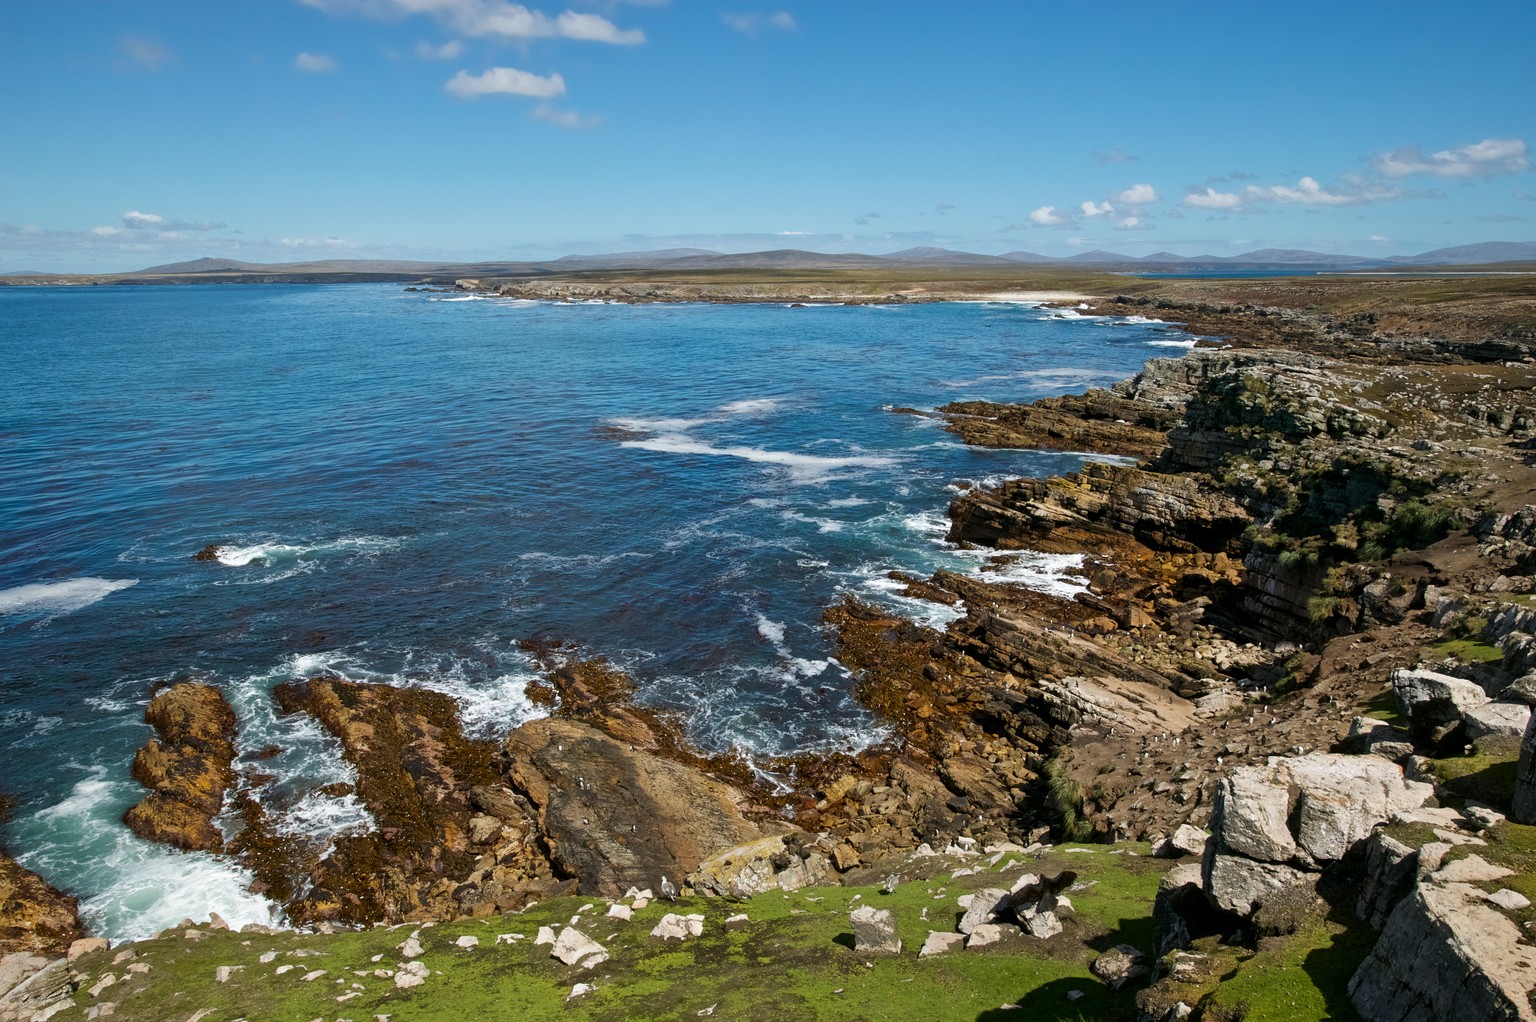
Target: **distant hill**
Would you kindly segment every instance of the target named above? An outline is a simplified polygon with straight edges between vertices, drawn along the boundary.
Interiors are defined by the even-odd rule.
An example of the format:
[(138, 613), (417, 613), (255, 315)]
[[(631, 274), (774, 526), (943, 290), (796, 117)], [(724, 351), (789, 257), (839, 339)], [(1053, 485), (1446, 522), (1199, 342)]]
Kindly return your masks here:
[(148, 274), (153, 273), (195, 273), (219, 271), (258, 271), (268, 268), (262, 265), (219, 258), (204, 257), (193, 260), (156, 266), (133, 272)]
[(1536, 261), (1536, 242), (1489, 242), (1438, 249), (1408, 257), (1394, 257), (1388, 262), (1421, 265), (1483, 265), (1504, 262), (1523, 262)]
[(884, 255), (882, 259), (913, 264), (951, 266), (978, 265), (1006, 265), (1018, 261), (1005, 256), (992, 256), (934, 247), (915, 247)]
[(881, 256), (854, 252), (821, 253), (795, 249), (732, 253), (684, 247), (661, 250), (566, 256), (550, 260), (453, 263), (396, 260), (332, 259), (276, 264), (261, 264), (211, 257), (155, 266), (127, 273), (99, 275), (10, 271), (0, 275), (0, 282), (34, 283), (88, 277), (125, 283), (156, 283), (246, 279), (263, 281), (334, 282), (362, 280), (449, 283), (458, 278), (531, 277), (565, 273), (624, 269), (694, 271), (727, 270), (835, 270), (901, 267), (1005, 267), (1009, 265), (1084, 268), (1130, 272), (1158, 272), (1282, 270), (1327, 272), (1445, 266), (1492, 266), (1504, 263), (1536, 263), (1536, 242), (1489, 242), (1438, 249), (1413, 255), (1376, 258), (1292, 249), (1266, 248), (1229, 256), (1204, 255), (1186, 256), (1164, 250), (1139, 257), (1098, 249), (1059, 258), (1021, 251), (990, 255), (931, 246), (914, 247)]

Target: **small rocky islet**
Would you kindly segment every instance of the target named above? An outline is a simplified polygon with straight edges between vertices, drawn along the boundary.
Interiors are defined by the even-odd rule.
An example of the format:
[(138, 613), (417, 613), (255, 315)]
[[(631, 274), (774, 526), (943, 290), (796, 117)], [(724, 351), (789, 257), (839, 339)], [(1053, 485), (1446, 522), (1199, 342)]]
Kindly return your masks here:
[[(1460, 306), (1446, 331), (1422, 330), (1423, 316), (1123, 295), (1086, 303), (1101, 314), (1148, 312), (1217, 338), (1105, 390), (1011, 406), (966, 401), (937, 411), (966, 443), (1119, 455), (1069, 475), (966, 490), (952, 502), (950, 541), (1007, 550), (1082, 554), (1086, 590), (1070, 600), (950, 573), (900, 579), (909, 595), (955, 604), (965, 615), (938, 632), (850, 598), (825, 612), (860, 699), (890, 723), (896, 740), (858, 755), (751, 762), (692, 749), (682, 721), (638, 702), (624, 673), (563, 646), (532, 646), (546, 678), (533, 692), (552, 712), (494, 742), (466, 736), (452, 700), (438, 693), (317, 676), (274, 692), (283, 713), (306, 714), (337, 739), (378, 828), (317, 848), (266, 819), (260, 758), (235, 758), (236, 716), (215, 688), (190, 679), (157, 691), (145, 716), (156, 732), (131, 765), (147, 796), (124, 819), (143, 838), (239, 858), (297, 931), (186, 922), (153, 940), (111, 947), (84, 934), (73, 899), (0, 857), (0, 1018), (412, 1018), (493, 1003), (519, 1005), (527, 1017), (949, 1017), (1194, 1018), (1535, 1019), (1536, 974), (1536, 601), (1536, 374), (1529, 315), (1482, 323)], [(618, 296), (586, 286), (574, 296), (644, 301), (688, 298), (655, 288)], [(227, 838), (212, 818), (230, 809), (243, 826)]]

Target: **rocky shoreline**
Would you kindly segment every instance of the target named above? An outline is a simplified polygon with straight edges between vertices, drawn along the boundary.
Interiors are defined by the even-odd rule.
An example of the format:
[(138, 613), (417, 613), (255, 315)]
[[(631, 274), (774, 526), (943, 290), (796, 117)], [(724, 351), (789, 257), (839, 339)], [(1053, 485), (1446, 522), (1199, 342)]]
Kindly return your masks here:
[[(539, 648), (552, 714), (494, 742), (465, 738), (447, 697), (321, 676), (277, 690), (282, 712), (308, 714), (338, 740), (379, 829), (316, 849), (270, 825), (258, 800), (259, 764), (233, 761), (235, 718), (214, 689), (188, 682), (157, 694), (146, 717), (160, 732), (135, 758), (133, 773), (151, 792), (127, 819), (141, 837), (238, 856), (294, 924), (330, 928), (488, 917), (572, 893), (603, 897), (674, 882), (682, 893), (740, 898), (831, 883), (868, 884), (925, 851), (1041, 848), (1048, 840), (1141, 841), (1205, 859), (1163, 879), (1156, 954), (1205, 957), (1153, 970), (1139, 1006), (1147, 1019), (1208, 1003), (1222, 952), (1188, 948), (1205, 935), (1247, 944), (1296, 932), (1327, 911), (1343, 876), (1370, 880), (1361, 916), (1384, 930), (1369, 977), (1351, 986), (1355, 1009), (1369, 1019), (1454, 1018), (1471, 1003), (1416, 989), (1403, 955), (1430, 956), (1464, 925), (1507, 935), (1496, 976), (1474, 983), (1489, 1018), (1536, 1018), (1536, 1006), (1506, 993), (1529, 965), (1530, 907), (1485, 907), (1480, 880), (1439, 876), (1459, 848), (1536, 823), (1531, 706), (1536, 703), (1536, 465), (1536, 359), (1520, 331), (1405, 337), (1379, 324), (1280, 308), (1154, 301), (1121, 295), (1087, 303), (1108, 315), (1141, 310), (1226, 338), (1148, 366), (1111, 389), (1017, 406), (965, 402), (938, 410), (966, 443), (1119, 455), (1069, 475), (965, 491), (952, 502), (950, 540), (959, 544), (1084, 555), (1085, 592), (1069, 600), (950, 574), (904, 579), (908, 594), (961, 606), (964, 616), (939, 633), (850, 599), (826, 611), (841, 661), (858, 674), (857, 696), (890, 723), (897, 740), (856, 757), (803, 757), (753, 765), (691, 750), (679, 722), (637, 703), (622, 673), (565, 649)], [(943, 296), (879, 289), (855, 295), (765, 286), (537, 283), (501, 286), (512, 297), (632, 301), (919, 301)], [(53, 906), (0, 933), (0, 952), (62, 953), (78, 935), (49, 893), (5, 879), (21, 902)], [(1500, 784), (1471, 786), (1446, 763), (1470, 758), (1496, 765)], [(243, 823), (227, 841), (211, 820), (228, 801)], [(1438, 969), (1484, 969), (1451, 956)], [(1402, 1005), (1438, 1004), (1418, 1017)]]

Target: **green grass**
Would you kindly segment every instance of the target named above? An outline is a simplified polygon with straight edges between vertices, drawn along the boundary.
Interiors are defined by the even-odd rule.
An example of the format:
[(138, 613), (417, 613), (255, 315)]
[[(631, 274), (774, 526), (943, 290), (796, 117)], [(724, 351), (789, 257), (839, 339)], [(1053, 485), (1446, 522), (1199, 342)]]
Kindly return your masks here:
[[(698, 1018), (800, 1020), (1045, 1020), (1049, 1022), (1115, 1022), (1136, 1017), (1134, 990), (1110, 992), (1087, 969), (1097, 954), (1120, 942), (1152, 950), (1151, 908), (1158, 880), (1170, 863), (1150, 857), (1147, 845), (1066, 845), (1036, 861), (1014, 854), (972, 876), (906, 880), (889, 896), (872, 887), (831, 887), (764, 894), (743, 902), (698, 898), (649, 905), (628, 922), (607, 918), (603, 899), (574, 897), (552, 900), (515, 915), (446, 923), (420, 930), (430, 976), (424, 986), (402, 991), (371, 973), (400, 964), (396, 949), (414, 925), (326, 935), (213, 933), (195, 942), (176, 936), (122, 946), (81, 959), (75, 967), (93, 978), (108, 970), (121, 977), (125, 966), (110, 966), (111, 958), (130, 945), (153, 971), (105, 990), (100, 1000), (117, 1003), (116, 1017), (180, 1022), (201, 1008), (213, 1009), (203, 1022), (308, 1022), (315, 1019), (367, 1021), (384, 1014), (396, 1022), (455, 1022), (459, 1020), (681, 1020)], [(1293, 1022), (1352, 1017), (1341, 991), (1374, 937), (1357, 924), (1331, 919), (1313, 923), (1291, 938), (1267, 940), (1259, 951), (1211, 946), (1222, 965), (1211, 986), (1216, 1005), (1250, 1004), (1249, 1019), (1275, 1018)], [(1020, 935), (985, 948), (916, 958), (929, 930), (952, 930), (961, 913), (955, 898), (982, 887), (1008, 887), (1024, 871), (1053, 875), (1064, 868), (1079, 874), (1064, 934), (1043, 942)], [(580, 913), (578, 928), (607, 947), (611, 960), (589, 971), (564, 966), (531, 942), (540, 925), (561, 926)], [(847, 913), (864, 903), (891, 910), (905, 947), (898, 957), (855, 953)], [(703, 937), (666, 945), (648, 932), (668, 911), (706, 915)], [(54, 1017), (77, 1020), (94, 1000), (81, 989), (76, 1009)], [(594, 992), (567, 1004), (565, 997), (577, 981), (595, 985)], [(225, 985), (214, 982), (218, 965), (245, 966)], [(723, 919), (740, 911), (751, 917), (744, 929), (726, 930)], [(477, 935), (481, 946), (467, 951), (454, 946), (459, 935)], [(494, 944), (502, 933), (523, 933), (529, 938), (507, 946)], [(356, 983), (361, 995), (345, 1003), (334, 1000)], [(300, 977), (313, 968), (327, 975), (307, 984)], [(268, 949), (280, 954), (265, 966), (256, 959)], [(937, 868), (940, 860), (919, 860), (912, 869)], [(299, 966), (282, 977), (273, 974), (284, 963)], [(298, 950), (318, 951), (314, 957), (291, 957)]]
[[(371, 972), (400, 963), (396, 948), (414, 926), (325, 935), (246, 935), (215, 931), (199, 942), (173, 936), (134, 945), (152, 972), (106, 991), (100, 999), (118, 1002), (117, 1017), (181, 1020), (201, 1008), (214, 1009), (204, 1022), (369, 1018), (386, 1013), (397, 1022), (470, 1019), (690, 1019), (714, 1005), (714, 1017), (824, 1020), (978, 1018), (1008, 1003), (1029, 1003), (1032, 1019), (1114, 1019), (1134, 1014), (1131, 992), (1109, 993), (1086, 969), (1098, 951), (1123, 941), (1151, 948), (1150, 906), (1165, 862), (1100, 846), (1035, 862), (1007, 857), (1021, 864), (1001, 874), (995, 868), (948, 883), (948, 871), (931, 880), (905, 882), (890, 896), (875, 888), (831, 887), (791, 893), (771, 892), (741, 903), (699, 898), (650, 905), (629, 922), (606, 918), (603, 899), (562, 898), (536, 906), (524, 914), (446, 923), (421, 930), (424, 963), (434, 972), (425, 985), (405, 992)], [(1068, 867), (1093, 884), (1071, 896), (1077, 906), (1064, 934), (1045, 943), (1022, 936), (985, 948), (920, 959), (915, 955), (931, 929), (952, 930), (958, 918), (957, 895), (985, 886), (1008, 886), (1025, 870), (1054, 873)], [(578, 929), (607, 946), (611, 960), (587, 972), (565, 966), (531, 943), (539, 926), (564, 924), (590, 902)], [(892, 910), (905, 948), (899, 957), (854, 953), (848, 911), (865, 903)], [(648, 932), (667, 911), (705, 913), (704, 937), (666, 945)], [(110, 967), (116, 948), (82, 960), (77, 966), (96, 977), (107, 969), (122, 977), (124, 966)], [(595, 984), (596, 991), (568, 1004), (563, 1000), (577, 981)], [(745, 911), (753, 922), (743, 930), (726, 930), (724, 918)], [(213, 981), (218, 965), (244, 965), (227, 984)], [(517, 932), (530, 938), (512, 945), (495, 945), (496, 934)], [(480, 937), (480, 947), (462, 951), (453, 942), (466, 933)], [(309, 969), (326, 969), (328, 975), (306, 984), (299, 978)], [(268, 949), (280, 952), (275, 962), (260, 966), (256, 958)], [(335, 1000), (357, 983), (362, 995), (341, 1004)], [(289, 951), (319, 949), (319, 957), (293, 958)], [(282, 977), (272, 974), (283, 963), (300, 966)], [(81, 1009), (95, 1002), (82, 990), (76, 997)], [(1066, 998), (1068, 988), (1083, 992), (1077, 1001)], [(80, 1009), (55, 1017), (79, 1019)]]
[(1488, 663), (1502, 661), (1504, 654), (1499, 648), (1479, 639), (1454, 639), (1436, 644), (1433, 648), (1441, 657), (1453, 657), (1464, 664)]
[(1464, 799), (1475, 799), (1504, 812), (1508, 811), (1513, 797), (1519, 754), (1520, 738), (1489, 736), (1474, 742), (1472, 754), (1431, 760), (1431, 770), (1449, 792)]

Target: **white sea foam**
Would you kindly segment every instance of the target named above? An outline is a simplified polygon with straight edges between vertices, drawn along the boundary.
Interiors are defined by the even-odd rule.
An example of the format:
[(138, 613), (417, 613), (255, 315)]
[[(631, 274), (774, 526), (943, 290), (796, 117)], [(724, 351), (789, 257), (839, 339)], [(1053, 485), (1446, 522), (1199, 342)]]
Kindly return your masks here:
[(793, 510), (781, 511), (780, 516), (783, 520), (815, 525), (821, 534), (840, 532), (845, 529), (845, 523), (832, 519), (807, 516)]
[(248, 923), (270, 924), (279, 921), (273, 904), (247, 890), (254, 877), (232, 861), (204, 853), (186, 853), (135, 837), (119, 820), (124, 810), (144, 794), (132, 780), (107, 780), (107, 767), (95, 767), (60, 801), (17, 823), (29, 833), (21, 863), (47, 877), (67, 867), (76, 888), (100, 892), (82, 899), (80, 909), (90, 931), (115, 941), (147, 938), (185, 918), (204, 920), (215, 911), (237, 928)]
[(370, 832), (376, 828), (373, 817), (364, 804), (352, 792), (337, 798), (316, 790), (305, 793), (296, 803), (274, 817), (271, 829), (276, 833), (291, 837), (314, 839), (318, 836), (328, 844), (343, 835)]
[(29, 584), (0, 591), (0, 616), (43, 614), (51, 616), (72, 613), (98, 602), (110, 594), (137, 585), (138, 579), (122, 579), (114, 580), (95, 577), (84, 577), (53, 582)]
[(1149, 346), (1166, 347), (1174, 347), (1187, 349), (1191, 349), (1195, 347), (1197, 343), (1197, 338), (1189, 338), (1185, 339), (1169, 339), (1151, 340), (1146, 342)]
[(825, 504), (825, 508), (832, 509), (853, 507), (869, 505), (875, 502), (866, 498), (852, 497), (832, 499)]
[(732, 402), (721, 405), (718, 410), (727, 415), (760, 415), (774, 412), (779, 406), (780, 400), (771, 398), (749, 399)]
[(984, 581), (1019, 585), (1037, 592), (1068, 599), (1087, 590), (1086, 580), (1076, 573), (1083, 565), (1083, 554), (1051, 554), (1028, 551), (956, 550), (957, 555), (975, 564), (970, 574)]
[(346, 536), (335, 540), (306, 544), (300, 544), (266, 541), (240, 546), (219, 546), (215, 555), (219, 563), (232, 567), (243, 567), (256, 563), (271, 565), (287, 561), (335, 553), (358, 553), (370, 555), (398, 547), (400, 541), (384, 537), (366, 536)]
[(774, 465), (785, 469), (793, 480), (808, 482), (824, 481), (838, 471), (891, 466), (896, 460), (888, 456), (865, 455), (841, 457), (820, 456), (742, 446), (719, 447), (682, 435), (668, 434), (646, 439), (622, 441), (620, 446), (662, 453), (733, 457), (751, 462)]
[(941, 382), (942, 386), (953, 389), (979, 386), (990, 383), (1027, 383), (1043, 389), (1056, 390), (1115, 381), (1123, 375), (1117, 372), (1073, 367), (1029, 369), (1008, 373), (995, 373), (964, 380)]
[(782, 646), (785, 639), (785, 626), (781, 623), (772, 621), (759, 612), (756, 616), (758, 633), (766, 640), (777, 647)]

